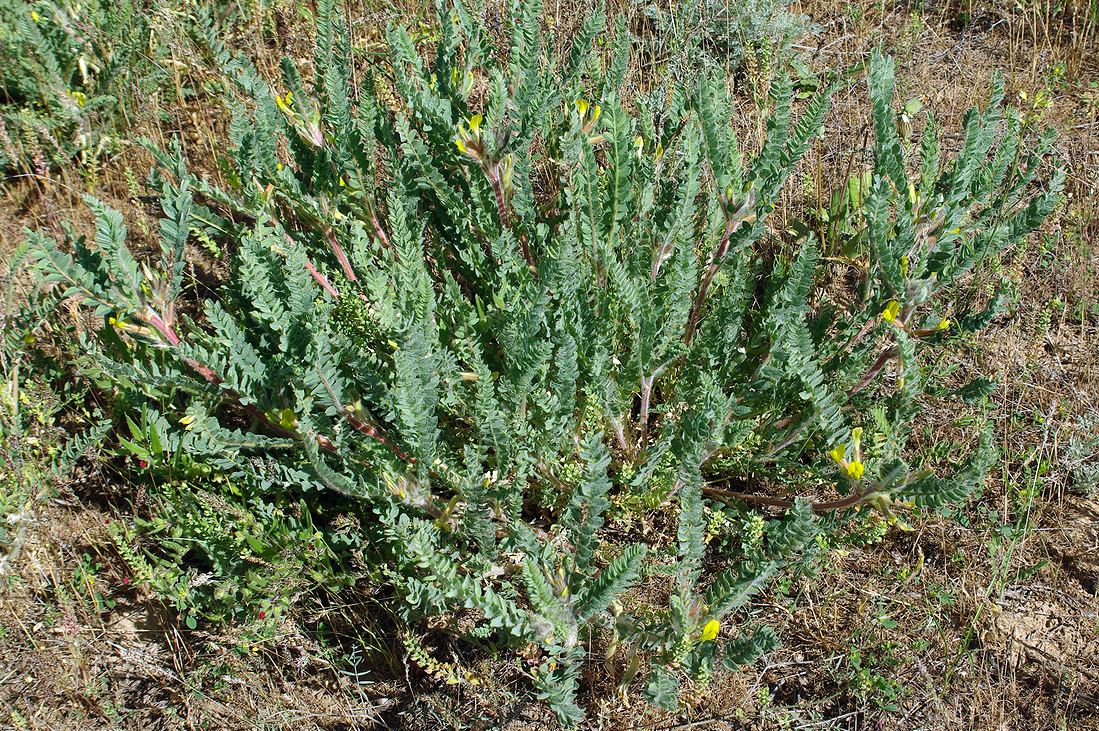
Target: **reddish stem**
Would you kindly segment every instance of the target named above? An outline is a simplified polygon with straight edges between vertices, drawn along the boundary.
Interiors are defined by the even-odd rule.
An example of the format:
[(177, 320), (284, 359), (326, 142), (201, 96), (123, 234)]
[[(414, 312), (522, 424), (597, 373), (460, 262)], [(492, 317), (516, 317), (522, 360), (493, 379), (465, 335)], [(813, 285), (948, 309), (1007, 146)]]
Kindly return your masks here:
[(507, 206), (499, 171), (499, 163), (489, 165), (485, 165), (484, 168), (486, 175), (493, 189), (497, 204), (501, 223), (504, 228), (510, 228), (510, 217)]
[(368, 203), (368, 208), (370, 219), (376, 235), (380, 241), (384, 248), (388, 249), (392, 248), (388, 238), (377, 216), (373, 205)]
[(854, 348), (869, 332), (877, 321), (877, 317), (870, 317), (847, 345), (844, 350), (848, 350)]
[(335, 299), (339, 299), (339, 293), (325, 276), (320, 272), (316, 268), (308, 259), (305, 264), (306, 268), (314, 279), (324, 289)]
[(344, 409), (342, 413), (352, 427), (361, 433), (377, 441), (382, 444), (393, 454), (400, 459), (410, 464), (416, 464), (417, 459), (408, 455), (383, 436), (375, 427), (359, 420)]
[(174, 346), (180, 345), (180, 339), (172, 327), (168, 324), (157, 314), (150, 308), (141, 318), (149, 325), (156, 329)]
[[(302, 439), (302, 435), (270, 419), (263, 411), (253, 404), (243, 404), (241, 396), (234, 389), (222, 388), (223, 392), (234, 401), (251, 416), (265, 425), (271, 430), (283, 437), (298, 440)], [(178, 347), (182, 342), (178, 334), (155, 313), (149, 312), (142, 318), (146, 323), (153, 327), (174, 347)], [(209, 383), (216, 386), (224, 386), (224, 380), (210, 367), (189, 356), (181, 355), (182, 361)], [(327, 451), (335, 451), (335, 445), (329, 438), (317, 434), (315, 438), (321, 447)]]
[(351, 426), (361, 433), (381, 443), (392, 453), (400, 459), (410, 464), (415, 464), (417, 460), (398, 448), (381, 434), (377, 428), (360, 420), (352, 414), (340, 400), (328, 380), (319, 368), (315, 370), (322, 384), (329, 395), (338, 413), (346, 419)]
[(847, 392), (847, 397), (849, 398), (860, 392), (870, 383), (886, 364), (890, 360), (899, 354), (899, 349), (895, 347), (887, 349), (883, 352), (863, 377), (860, 381)]
[(358, 280), (349, 260), (336, 238), (334, 231), (328, 227), (326, 234), (330, 247), (335, 255), (347, 279), (352, 282), (357, 282)]
[[(499, 172), (499, 162), (491, 164), (483, 164), (482, 166), (493, 190), (497, 205), (502, 228), (511, 228), (510, 216)], [(519, 235), (519, 242), (522, 254), (529, 267), (535, 268), (535, 263), (525, 236)]]
[(732, 218), (727, 218), (724, 233), (717, 248), (711, 257), (709, 266), (701, 282), (698, 293), (690, 313), (685, 336), (685, 344), (690, 345), (699, 322), (708, 291), (724, 257), (729, 249), (731, 235), (736, 226)]

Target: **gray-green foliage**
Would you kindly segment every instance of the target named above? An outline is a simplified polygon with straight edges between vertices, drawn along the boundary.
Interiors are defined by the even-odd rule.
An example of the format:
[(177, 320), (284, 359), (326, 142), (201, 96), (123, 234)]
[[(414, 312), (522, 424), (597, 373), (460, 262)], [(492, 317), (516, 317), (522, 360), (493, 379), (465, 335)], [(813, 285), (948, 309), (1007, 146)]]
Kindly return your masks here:
[(45, 167), (63, 164), (78, 156), (87, 165), (118, 147), (117, 128), (137, 85), (149, 85), (159, 73), (156, 65), (149, 62), (149, 15), (129, 0), (120, 2), (53, 0), (0, 0), (0, 169), (32, 169), (41, 174)]
[[(62, 246), (33, 233), (43, 275), (108, 319), (84, 367), (134, 399), (155, 398), (181, 449), (212, 470), (260, 491), (319, 500), (326, 491), (359, 501), (374, 515), (367, 539), (405, 597), (408, 616), (471, 611), (500, 643), (536, 647), (535, 688), (566, 724), (582, 717), (576, 691), (592, 635), (647, 661), (646, 695), (672, 708), (684, 676), (703, 682), (716, 666), (750, 662), (776, 642), (767, 628), (717, 633), (717, 628), (788, 567), (804, 567), (825, 524), (816, 513), (866, 503), (890, 514), (905, 500), (928, 506), (961, 499), (978, 486), (994, 452), (988, 435), (975, 455), (959, 455), (957, 473), (940, 477), (906, 463), (906, 440), (927, 377), (922, 352), (989, 318), (963, 317), (946, 329), (937, 290), (1032, 231), (1057, 202), (1061, 173), (1042, 191), (1034, 183), (1049, 137), (1034, 146), (1019, 115), (1000, 108), (1001, 85), (987, 108), (966, 115), (962, 152), (941, 160), (933, 123), (917, 151), (900, 140), (893, 109), (892, 62), (876, 53), (870, 66), (876, 162), (864, 215), (871, 254), (860, 286), (840, 305), (825, 294), (832, 282), (815, 240), (778, 243), (768, 221), (786, 181), (821, 128), (834, 83), (797, 105), (789, 76), (774, 79), (765, 141), (757, 154), (742, 149), (730, 126), (731, 102), (724, 79), (709, 76), (622, 102), (620, 55), (601, 65), (594, 55), (600, 12), (559, 59), (546, 52), (537, 3), (515, 2), (507, 18), (505, 48), (497, 48), (476, 7), (440, 2), (438, 41), (425, 54), (399, 25), (388, 29), (391, 58), (351, 90), (350, 49), (331, 2), (319, 2), (315, 76), (308, 80), (287, 60), (281, 87), (270, 90), (250, 64), (207, 35), (203, 45), (231, 84), (231, 171), (226, 188), (189, 175), (176, 153), (158, 152), (165, 215), (159, 264), (138, 263), (126, 247), (122, 218), (97, 202), (96, 241)], [(710, 497), (753, 500), (707, 487), (714, 470), (789, 509), (774, 512), (763, 545), (730, 562), (707, 551), (703, 506)], [(185, 239), (195, 229), (223, 238), (234, 249), (235, 272), (221, 292), (190, 317), (178, 306)], [(678, 524), (671, 544), (611, 536), (606, 523), (613, 500), (653, 494)], [(623, 597), (643, 580), (667, 587), (660, 603), (626, 603)], [(840, 497), (812, 504), (797, 491)]]
[(644, 14), (652, 20), (654, 32), (645, 38), (649, 43), (649, 49), (658, 63), (668, 62), (680, 72), (688, 74), (700, 64), (728, 71), (737, 71), (748, 61), (753, 60), (768, 65), (785, 58), (791, 46), (798, 38), (812, 29), (807, 17), (791, 12), (787, 0), (686, 0), (682, 2), (646, 2), (638, 4)]
[(1085, 496), (1094, 495), (1099, 487), (1099, 435), (1099, 420), (1094, 417), (1082, 417), (1077, 422), (1078, 432), (1070, 438), (1066, 452), (1065, 463), (1070, 474), (1074, 491)]

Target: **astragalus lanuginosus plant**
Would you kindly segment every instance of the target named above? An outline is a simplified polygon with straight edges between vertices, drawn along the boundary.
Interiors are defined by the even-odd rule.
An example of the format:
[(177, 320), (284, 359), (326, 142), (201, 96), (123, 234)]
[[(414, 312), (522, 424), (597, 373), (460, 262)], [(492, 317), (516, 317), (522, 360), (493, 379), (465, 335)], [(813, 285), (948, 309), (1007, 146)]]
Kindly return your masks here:
[[(815, 240), (780, 241), (768, 220), (785, 182), (822, 127), (833, 83), (796, 107), (790, 78), (779, 74), (771, 91), (765, 141), (754, 155), (742, 150), (731, 127), (732, 98), (722, 77), (621, 99), (628, 49), (622, 37), (605, 66), (595, 54), (603, 16), (595, 12), (561, 56), (547, 52), (537, 3), (515, 2), (501, 48), (471, 7), (444, 3), (433, 47), (418, 49), (401, 26), (389, 29), (389, 62), (350, 79), (348, 41), (321, 0), (313, 79), (286, 61), (281, 88), (270, 89), (248, 63), (205, 41), (233, 89), (228, 185), (195, 179), (172, 154), (160, 154), (163, 213), (160, 263), (139, 263), (129, 251), (121, 216), (93, 200), (97, 235), (62, 246), (35, 233), (44, 277), (105, 318), (85, 367), (162, 411), (168, 447), (240, 480), (320, 501), (327, 490), (360, 500), (374, 512), (369, 537), (414, 617), (465, 611), (499, 642), (533, 658), (533, 683), (564, 723), (581, 718), (576, 689), (593, 638), (656, 703), (673, 708), (682, 680), (703, 681), (716, 665), (748, 663), (775, 642), (769, 629), (742, 629), (729, 617), (780, 572), (802, 566), (818, 532), (861, 506), (886, 512), (961, 500), (980, 482), (993, 457), (990, 434), (947, 475), (906, 463), (906, 442), (927, 379), (921, 354), (987, 322), (995, 311), (949, 312), (937, 293), (1036, 228), (1057, 202), (1062, 175), (1040, 191), (1034, 180), (1051, 138), (1032, 140), (1020, 115), (1001, 109), (1002, 84), (984, 109), (966, 115), (960, 151), (943, 160), (934, 122), (917, 142), (901, 139), (893, 107), (893, 63), (876, 53), (869, 64), (875, 162), (862, 220), (869, 249), (858, 263), (862, 281), (840, 302)], [(191, 235), (220, 237), (234, 251), (234, 273), (219, 293), (186, 317), (180, 301), (186, 243)], [(764, 540), (734, 560), (709, 558), (703, 522), (707, 498), (767, 511)], [(679, 527), (671, 541), (609, 534), (604, 520), (613, 501), (665, 511)], [(624, 593), (645, 584), (645, 602), (623, 602)], [(736, 492), (707, 486), (715, 478), (744, 487)]]

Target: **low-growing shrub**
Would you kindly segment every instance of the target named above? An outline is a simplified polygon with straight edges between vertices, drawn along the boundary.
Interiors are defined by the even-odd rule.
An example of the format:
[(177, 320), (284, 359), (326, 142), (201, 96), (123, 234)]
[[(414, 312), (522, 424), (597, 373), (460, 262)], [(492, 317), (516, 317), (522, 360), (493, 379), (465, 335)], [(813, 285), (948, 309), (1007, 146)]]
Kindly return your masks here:
[(724, 0), (688, 0), (664, 4), (656, 1), (640, 4), (644, 14), (652, 20), (654, 32), (647, 39), (651, 45), (649, 51), (658, 63), (680, 60), (678, 72), (689, 73), (701, 64), (730, 72), (738, 71), (745, 63), (777, 64), (786, 58), (794, 42), (813, 28), (806, 17), (792, 12), (786, 0), (744, 0), (735, 3)]
[[(861, 507), (896, 522), (899, 511), (962, 500), (979, 486), (995, 455), (990, 430), (944, 474), (908, 462), (907, 440), (930, 374), (925, 355), (990, 322), (998, 302), (947, 312), (938, 293), (1036, 228), (1058, 201), (1062, 173), (1041, 190), (1035, 180), (1052, 141), (1002, 105), (1001, 82), (984, 109), (967, 113), (958, 154), (943, 156), (933, 119), (917, 142), (901, 138), (893, 105), (893, 63), (876, 52), (868, 64), (874, 164), (860, 214), (868, 255), (853, 261), (856, 277), (823, 264), (817, 240), (786, 241), (768, 223), (786, 181), (822, 129), (834, 80), (795, 109), (793, 84), (780, 72), (771, 89), (766, 139), (753, 155), (731, 134), (731, 98), (724, 78), (703, 75), (688, 86), (664, 86), (623, 102), (624, 50), (602, 65), (594, 52), (603, 16), (594, 12), (563, 56), (545, 52), (538, 3), (514, 2), (500, 48), (476, 11), (461, 2), (442, 3), (435, 43), (419, 49), (400, 25), (389, 29), (389, 63), (351, 74), (352, 51), (328, 1), (321, 0), (312, 79), (286, 60), (282, 88), (270, 89), (251, 65), (207, 37), (207, 51), (225, 70), (233, 115), (224, 187), (190, 176), (177, 153), (159, 152), (163, 214), (159, 262), (139, 262), (128, 247), (122, 216), (92, 198), (96, 236), (62, 245), (32, 233), (42, 276), (103, 320), (78, 367), (131, 407), (118, 436), (134, 444), (151, 420), (159, 446), (141, 453), (155, 467), (177, 459), (262, 495), (314, 503), (333, 493), (365, 506), (362, 542), (403, 597), (406, 618), (463, 614), (478, 621), (472, 633), (533, 658), (532, 682), (564, 724), (583, 717), (576, 695), (589, 650), (615, 659), (621, 684), (635, 682), (659, 705), (674, 708), (682, 681), (706, 682), (716, 667), (749, 663), (777, 642), (772, 630), (735, 621), (736, 612), (775, 577), (805, 569), (830, 532)], [(220, 239), (235, 256), (230, 280), (197, 310), (184, 290), (185, 252), (193, 233)], [(666, 517), (670, 530), (615, 532), (640, 512)], [(726, 520), (744, 525), (741, 541), (728, 540)], [(157, 412), (152, 420), (132, 415), (141, 402)]]
[(1073, 491), (1085, 496), (1093, 496), (1099, 484), (1099, 435), (1099, 419), (1093, 417), (1081, 417), (1076, 424), (1078, 431), (1069, 439), (1064, 460), (1070, 476)]
[(71, 0), (0, 0), (0, 171), (44, 173), (51, 167), (61, 167), (76, 158), (86, 175), (99, 160), (118, 150), (123, 119), (138, 106), (148, 104), (138, 90), (148, 91), (167, 76), (154, 59), (160, 55), (150, 19), (153, 10), (131, 0), (75, 2)]
[[(87, 387), (63, 378), (66, 369), (54, 360), (41, 358), (42, 353), (34, 345), (33, 335), (54, 312), (56, 298), (52, 296), (25, 299), (15, 286), (16, 272), (22, 271), (27, 249), (17, 246), (0, 265), (0, 367), (0, 580), (10, 581), (25, 541), (33, 529), (41, 502), (56, 496), (59, 487), (73, 480), (79, 459), (96, 448), (111, 428), (110, 422), (71, 404), (83, 402)], [(62, 414), (79, 420), (86, 428), (70, 439), (59, 422)], [(59, 388), (52, 387), (55, 380), (64, 384)]]

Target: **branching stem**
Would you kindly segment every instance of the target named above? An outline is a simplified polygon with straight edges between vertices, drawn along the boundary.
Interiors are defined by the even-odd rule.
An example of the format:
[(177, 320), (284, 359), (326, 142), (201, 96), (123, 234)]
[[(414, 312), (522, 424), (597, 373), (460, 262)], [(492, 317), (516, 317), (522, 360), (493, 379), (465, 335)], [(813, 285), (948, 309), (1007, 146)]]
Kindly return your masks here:
[[(788, 508), (794, 507), (795, 501), (790, 499), (731, 491), (709, 486), (704, 486), (703, 491), (723, 502), (728, 502), (734, 500), (769, 506)], [(815, 512), (826, 512), (842, 510), (854, 507), (882, 492), (874, 487), (862, 492), (858, 492), (845, 497), (827, 501), (810, 502), (811, 509)]]
[[(210, 367), (190, 356), (178, 354), (182, 361), (211, 385), (221, 387), (221, 391), (253, 418), (262, 423), (272, 431), (282, 437), (300, 441), (304, 438), (301, 434), (274, 421), (262, 410), (254, 404), (244, 404), (241, 396), (235, 390), (225, 387), (224, 380)], [(182, 340), (172, 327), (166, 323), (155, 313), (149, 312), (141, 318), (150, 326), (154, 328), (174, 347), (181, 346)], [(326, 437), (317, 434), (316, 439), (319, 446), (327, 451), (335, 451), (335, 444)]]

